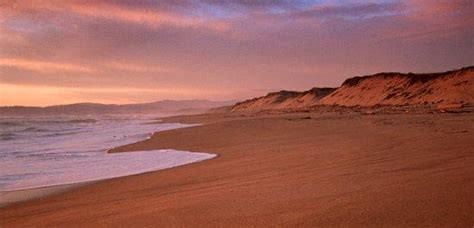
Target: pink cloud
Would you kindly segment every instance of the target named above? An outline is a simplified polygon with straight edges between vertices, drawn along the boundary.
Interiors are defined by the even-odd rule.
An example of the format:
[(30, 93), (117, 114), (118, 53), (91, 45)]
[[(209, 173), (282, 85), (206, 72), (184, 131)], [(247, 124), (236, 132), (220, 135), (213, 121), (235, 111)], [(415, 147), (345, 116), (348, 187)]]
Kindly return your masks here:
[(85, 73), (91, 73), (96, 71), (96, 70), (86, 66), (76, 65), (77, 64), (63, 63), (48, 62), (42, 61), (25, 59), (7, 58), (0, 58), (0, 67), (10, 67), (27, 70), (43, 73), (72, 72)]
[(8, 15), (4, 16), (2, 20), (6, 20), (5, 18), (14, 16), (23, 12), (38, 14), (44, 13), (49, 14), (70, 14), (81, 17), (102, 19), (130, 23), (146, 25), (152, 27), (157, 27), (163, 25), (168, 25), (180, 27), (200, 27), (218, 31), (222, 31), (227, 28), (227, 24), (223, 22), (210, 20), (204, 18), (179, 14), (169, 11), (154, 9), (147, 9), (126, 7), (122, 5), (114, 4), (110, 4), (103, 1), (95, 1), (57, 0), (46, 1), (38, 0), (24, 0), (1, 6), (2, 10), (8, 12)]

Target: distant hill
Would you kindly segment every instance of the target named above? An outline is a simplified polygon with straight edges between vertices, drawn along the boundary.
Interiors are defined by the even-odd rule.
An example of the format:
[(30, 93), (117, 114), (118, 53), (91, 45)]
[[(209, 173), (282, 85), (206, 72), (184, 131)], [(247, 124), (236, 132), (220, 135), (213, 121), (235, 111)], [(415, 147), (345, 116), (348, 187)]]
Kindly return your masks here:
[(238, 103), (227, 109), (233, 112), (256, 112), (264, 110), (278, 110), (301, 109), (324, 105), (329, 106), (341, 106), (350, 107), (357, 106), (366, 107), (382, 105), (393, 106), (415, 105), (438, 106), (460, 106), (468, 104), (474, 104), (474, 66), (470, 66), (461, 69), (439, 73), (418, 74), (410, 73), (380, 73), (372, 75), (355, 77), (348, 79), (338, 88), (314, 88), (308, 91), (303, 92), (291, 91), (283, 91), (271, 93), (265, 96), (256, 98)]
[(210, 109), (223, 106), (233, 105), (236, 101), (218, 101), (220, 102), (204, 100), (183, 100), (179, 101), (169, 100), (159, 101), (150, 103), (128, 104), (119, 105), (115, 104), (82, 103), (63, 105), (59, 105), (44, 107), (30, 107), (18, 106), (0, 107), (0, 115), (42, 115), (65, 114), (144, 114), (193, 114), (205, 112)]

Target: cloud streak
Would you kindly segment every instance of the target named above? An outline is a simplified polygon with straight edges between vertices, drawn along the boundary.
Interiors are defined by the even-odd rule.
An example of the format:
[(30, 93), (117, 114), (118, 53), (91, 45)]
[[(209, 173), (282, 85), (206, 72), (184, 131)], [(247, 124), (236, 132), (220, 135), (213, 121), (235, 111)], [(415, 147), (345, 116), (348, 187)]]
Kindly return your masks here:
[(0, 67), (11, 67), (21, 69), (38, 72), (45, 74), (50, 73), (67, 72), (88, 73), (92, 73), (97, 70), (84, 66), (74, 64), (64, 63), (56, 63), (40, 61), (24, 59), (14, 59), (2, 58), (0, 61)]
[(6, 11), (10, 17), (14, 17), (20, 14), (25, 14), (40, 15), (44, 18), (52, 14), (58, 14), (65, 17), (71, 15), (87, 19), (101, 19), (129, 23), (150, 26), (154, 28), (165, 25), (180, 27), (201, 27), (218, 31), (225, 30), (226, 24), (222, 22), (213, 21), (205, 18), (193, 16), (180, 15), (175, 13), (157, 9), (149, 9), (128, 7), (118, 4), (111, 4), (106, 1), (81, 1), (67, 0), (61, 1), (53, 0), (49, 1), (35, 0), (20, 1), (7, 3), (2, 6), (4, 12)]
[(105, 66), (112, 69), (116, 70), (120, 70), (133, 72), (150, 73), (168, 73), (173, 71), (170, 68), (166, 68), (157, 66), (149, 66), (133, 64), (128, 63), (124, 62), (111, 62), (109, 63), (105, 63)]
[(388, 3), (364, 3), (366, 4), (344, 5), (316, 5), (310, 9), (294, 12), (291, 16), (299, 18), (314, 18), (333, 17), (337, 16), (344, 17), (363, 18), (375, 16), (382, 15), (390, 13), (399, 13), (403, 8), (403, 4)]

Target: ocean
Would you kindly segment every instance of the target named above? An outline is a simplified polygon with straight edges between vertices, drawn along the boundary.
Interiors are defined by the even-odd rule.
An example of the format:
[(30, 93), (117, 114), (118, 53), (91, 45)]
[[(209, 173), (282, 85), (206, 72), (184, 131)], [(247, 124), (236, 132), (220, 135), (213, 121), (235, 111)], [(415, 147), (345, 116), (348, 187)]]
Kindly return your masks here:
[(67, 116), (20, 117), (0, 117), (0, 192), (19, 190), (99, 180), (148, 172), (177, 166), (213, 158), (215, 154), (203, 153), (195, 153), (170, 149), (151, 151), (140, 151), (128, 153), (119, 153), (109, 154), (105, 152), (115, 147), (128, 144), (149, 138), (153, 132), (195, 126), (188, 124), (161, 123), (157, 124), (153, 117), (138, 115)]

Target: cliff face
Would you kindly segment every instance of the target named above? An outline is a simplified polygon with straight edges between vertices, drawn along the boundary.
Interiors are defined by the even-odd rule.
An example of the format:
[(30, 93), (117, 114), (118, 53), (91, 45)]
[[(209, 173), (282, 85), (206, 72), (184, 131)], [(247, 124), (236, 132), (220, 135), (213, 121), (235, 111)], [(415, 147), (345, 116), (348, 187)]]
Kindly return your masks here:
[(419, 74), (385, 73), (381, 73), (369, 76), (351, 78), (346, 80), (341, 87), (321, 100), (321, 104), (330, 105), (353, 106), (395, 105), (417, 105), (421, 104), (430, 105), (441, 105), (474, 103), (474, 67), (468, 67), (462, 69), (440, 73), (424, 74)]
[(335, 90), (335, 88), (314, 88), (305, 92), (287, 91), (282, 91), (269, 94), (265, 96), (256, 98), (242, 102), (238, 103), (231, 108), (231, 111), (256, 111), (267, 110), (290, 109), (295, 109), (308, 107), (316, 105), (323, 97), (329, 94)]
[(231, 111), (248, 111), (252, 112), (266, 110), (274, 110), (301, 109), (319, 105), (358, 106), (366, 107), (380, 105), (392, 105), (397, 106), (412, 105), (448, 106), (457, 105), (474, 104), (474, 66), (470, 66), (462, 69), (439, 73), (424, 74), (402, 73), (379, 73), (374, 75), (358, 77), (354, 77), (346, 80), (339, 88), (314, 88), (305, 92), (287, 91), (282, 91), (269, 94), (265, 96), (256, 98), (238, 103), (229, 109)]

